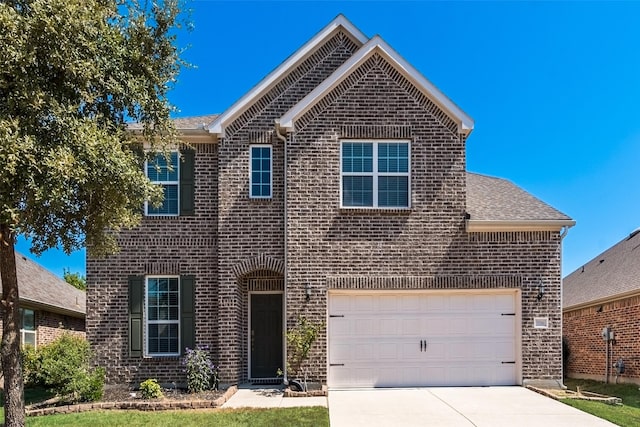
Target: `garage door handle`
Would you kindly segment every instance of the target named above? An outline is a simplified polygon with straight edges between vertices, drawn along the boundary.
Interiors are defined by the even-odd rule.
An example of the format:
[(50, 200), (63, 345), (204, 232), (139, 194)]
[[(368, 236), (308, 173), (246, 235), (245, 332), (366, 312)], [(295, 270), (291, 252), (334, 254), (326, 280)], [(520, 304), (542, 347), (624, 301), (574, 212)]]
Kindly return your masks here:
[(500, 363), (505, 364), (514, 364), (517, 362), (513, 361), (503, 361)]
[(420, 340), (420, 351), (422, 352), (426, 351), (427, 347), (427, 341), (425, 340)]

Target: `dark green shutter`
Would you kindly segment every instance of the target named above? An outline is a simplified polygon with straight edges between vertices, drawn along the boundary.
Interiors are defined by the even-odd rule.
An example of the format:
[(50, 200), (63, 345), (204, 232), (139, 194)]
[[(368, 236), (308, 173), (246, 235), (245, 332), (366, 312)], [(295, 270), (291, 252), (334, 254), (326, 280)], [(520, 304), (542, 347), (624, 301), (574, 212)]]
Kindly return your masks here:
[(180, 304), (181, 310), (181, 318), (180, 322), (181, 332), (181, 354), (184, 354), (184, 349), (187, 348), (193, 349), (195, 345), (195, 318), (194, 314), (195, 304), (195, 277), (191, 275), (181, 276), (181, 300)]
[(131, 357), (142, 357), (143, 353), (143, 312), (144, 290), (144, 276), (130, 276), (128, 280), (129, 296), (129, 353)]
[(190, 149), (181, 151), (182, 161), (180, 165), (180, 215), (184, 216), (195, 215), (195, 203), (194, 196), (195, 192), (194, 181), (194, 167), (195, 151)]

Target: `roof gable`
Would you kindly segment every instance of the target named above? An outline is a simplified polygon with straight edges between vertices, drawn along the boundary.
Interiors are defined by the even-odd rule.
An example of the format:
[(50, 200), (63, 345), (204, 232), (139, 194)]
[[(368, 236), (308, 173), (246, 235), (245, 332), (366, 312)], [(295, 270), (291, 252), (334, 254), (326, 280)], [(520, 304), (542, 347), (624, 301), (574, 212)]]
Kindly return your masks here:
[(326, 41), (332, 37), (339, 31), (343, 31), (349, 35), (361, 45), (369, 39), (348, 20), (343, 15), (339, 15), (293, 54), (282, 63), (228, 109), (209, 124), (208, 127), (209, 132), (224, 137), (225, 127), (245, 111), (258, 99), (278, 83), (290, 70), (294, 68), (308, 57)]
[(634, 232), (581, 267), (571, 273), (563, 279), (563, 309), (573, 309), (597, 304), (634, 294), (640, 294), (640, 233)]
[(384, 41), (379, 36), (375, 36), (365, 44), (327, 79), (319, 85), (304, 98), (281, 117), (278, 121), (280, 127), (287, 130), (294, 130), (296, 120), (306, 113), (319, 101), (335, 88), (374, 54), (379, 54), (392, 65), (408, 80), (426, 96), (437, 105), (452, 119), (456, 122), (460, 133), (469, 134), (474, 126), (473, 120), (435, 86), (421, 74)]

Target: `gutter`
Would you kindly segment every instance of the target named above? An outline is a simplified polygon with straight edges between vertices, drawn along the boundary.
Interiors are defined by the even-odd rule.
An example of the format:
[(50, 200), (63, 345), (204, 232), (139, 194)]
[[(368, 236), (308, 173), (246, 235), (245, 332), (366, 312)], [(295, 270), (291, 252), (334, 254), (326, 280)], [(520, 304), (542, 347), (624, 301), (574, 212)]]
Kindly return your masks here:
[(499, 232), (504, 231), (508, 232), (517, 231), (560, 231), (564, 228), (563, 237), (568, 229), (577, 223), (573, 220), (486, 220), (478, 220), (466, 219), (466, 232)]
[(287, 190), (288, 186), (287, 182), (288, 166), (288, 157), (286, 132), (284, 135), (280, 133), (281, 129), (279, 122), (276, 119), (275, 128), (275, 133), (278, 139), (283, 142), (284, 158), (283, 175), (283, 200), (284, 241), (284, 279), (283, 302), (283, 352), (284, 356), (283, 379), (284, 384), (288, 386), (287, 357), (287, 342), (286, 338), (287, 306), (288, 274), (288, 194)]

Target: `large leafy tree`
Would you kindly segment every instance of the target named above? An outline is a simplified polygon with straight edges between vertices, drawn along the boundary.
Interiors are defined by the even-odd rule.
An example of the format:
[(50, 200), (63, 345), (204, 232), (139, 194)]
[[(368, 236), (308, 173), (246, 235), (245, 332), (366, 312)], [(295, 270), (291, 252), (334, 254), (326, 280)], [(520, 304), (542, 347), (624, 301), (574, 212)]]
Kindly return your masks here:
[[(174, 39), (181, 17), (179, 0), (158, 0), (153, 3), (141, 0), (0, 0), (0, 178), (0, 263), (3, 322), (1, 357), (5, 383), (5, 417), (7, 426), (24, 425), (23, 383), (19, 353), (18, 287), (14, 248), (17, 234), (31, 239), (34, 254), (58, 246), (69, 252), (86, 245), (90, 254), (102, 254), (116, 250), (116, 230), (138, 224), (144, 200), (157, 201), (162, 197), (158, 189), (149, 182), (140, 166), (143, 156), (138, 140), (152, 141), (152, 150), (159, 150), (175, 143), (175, 131), (169, 118), (172, 109), (166, 97), (182, 64)], [(132, 135), (125, 124), (131, 120), (140, 124), (139, 135)]]

